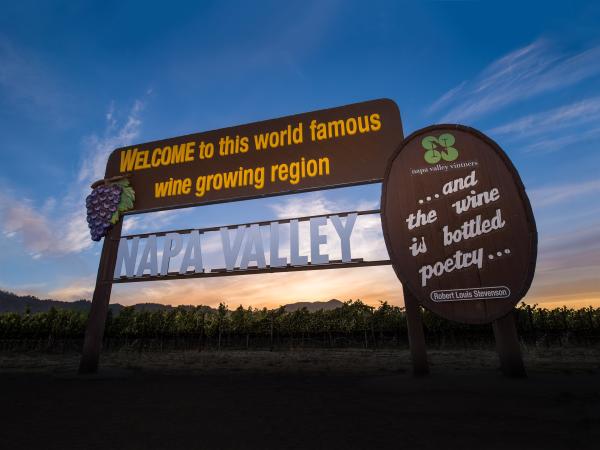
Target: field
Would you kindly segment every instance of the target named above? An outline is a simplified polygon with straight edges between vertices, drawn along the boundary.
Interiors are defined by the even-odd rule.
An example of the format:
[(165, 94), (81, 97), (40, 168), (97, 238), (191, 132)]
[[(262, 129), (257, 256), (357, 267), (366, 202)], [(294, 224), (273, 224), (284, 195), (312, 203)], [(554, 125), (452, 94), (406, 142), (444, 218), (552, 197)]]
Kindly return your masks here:
[[(316, 375), (377, 374), (410, 374), (411, 370), (409, 350), (383, 349), (379, 350), (357, 349), (302, 349), (277, 351), (253, 350), (166, 351), (158, 352), (122, 349), (117, 351), (110, 351), (102, 353), (101, 366), (104, 372), (119, 372), (128, 371), (148, 373), (200, 375), (236, 372), (250, 372), (259, 374), (280, 373)], [(528, 369), (531, 373), (600, 375), (600, 348), (574, 347), (529, 348), (524, 347), (524, 359)], [(3, 374), (14, 373), (35, 373), (56, 375), (75, 374), (78, 366), (80, 354), (76, 352), (55, 353), (43, 352), (2, 352), (0, 356), (0, 370)], [(432, 373), (439, 371), (487, 371), (491, 375), (497, 373), (499, 363), (496, 351), (479, 349), (448, 350), (430, 349), (428, 353)]]
[(577, 449), (596, 448), (600, 438), (600, 308), (547, 310), (523, 305), (515, 313), (528, 376), (524, 379), (510, 379), (501, 375), (490, 326), (471, 326), (448, 322), (424, 311), (423, 319), (432, 374), (422, 378), (412, 376), (404, 310), (384, 303), (375, 309), (356, 300), (331, 310), (270, 310), (187, 307), (148, 311), (125, 308), (108, 317), (99, 374), (82, 376), (76, 374), (88, 312), (54, 309), (47, 312), (0, 313), (0, 396), (2, 400), (0, 448), (154, 449), (189, 448), (218, 449), (268, 448), (327, 449), (421, 449)]
[(600, 348), (524, 348), (528, 379), (508, 379), (499, 374), (497, 356), (492, 350), (430, 350), (431, 375), (420, 379), (411, 375), (408, 350), (395, 349), (311, 349), (279, 351), (222, 350), (157, 352), (124, 350), (104, 352), (100, 374), (91, 376), (75, 375), (79, 356), (76, 352), (1, 352), (0, 393), (4, 406), (1, 416), (3, 448), (112, 448), (142, 449), (191, 448), (222, 449), (266, 448), (352, 449), (391, 448), (580, 449), (595, 448), (600, 437)]

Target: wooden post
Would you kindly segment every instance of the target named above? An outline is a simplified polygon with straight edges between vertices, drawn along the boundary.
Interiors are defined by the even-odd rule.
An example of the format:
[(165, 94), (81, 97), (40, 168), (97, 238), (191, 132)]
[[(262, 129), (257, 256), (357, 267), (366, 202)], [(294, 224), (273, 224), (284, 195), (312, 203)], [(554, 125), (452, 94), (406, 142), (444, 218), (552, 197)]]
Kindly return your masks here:
[(409, 343), (413, 368), (413, 374), (416, 376), (426, 376), (429, 372), (429, 367), (428, 363), (421, 311), (416, 298), (403, 286), (404, 299), (408, 333)]
[(509, 314), (494, 321), (492, 324), (495, 337), (496, 345), (500, 360), (502, 372), (507, 376), (512, 377), (525, 377), (526, 373), (523, 361), (516, 328), (515, 313), (513, 309)]
[(121, 237), (123, 218), (108, 232), (104, 239), (95, 288), (93, 296), (91, 308), (88, 320), (79, 371), (80, 374), (89, 374), (97, 372), (101, 347), (112, 287), (120, 237)]

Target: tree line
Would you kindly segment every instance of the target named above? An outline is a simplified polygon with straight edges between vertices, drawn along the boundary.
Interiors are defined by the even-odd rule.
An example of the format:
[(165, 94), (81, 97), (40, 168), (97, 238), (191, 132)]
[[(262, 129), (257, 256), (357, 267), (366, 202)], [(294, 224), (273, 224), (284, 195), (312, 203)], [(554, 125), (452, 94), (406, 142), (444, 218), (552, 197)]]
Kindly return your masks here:
[[(133, 307), (126, 307), (118, 314), (108, 313), (103, 345), (108, 349), (132, 348), (140, 350), (164, 351), (178, 349), (219, 349), (223, 348), (270, 349), (306, 347), (404, 347), (408, 346), (405, 310), (382, 301), (376, 308), (359, 301), (349, 300), (336, 309), (312, 311), (305, 308), (287, 312), (283, 307), (275, 309), (238, 308), (231, 310), (222, 302), (216, 310), (207, 306), (183, 307), (152, 311), (137, 310)], [(80, 350), (89, 312), (54, 308), (47, 312), (0, 313), (0, 348), (6, 350)], [(520, 304), (516, 310), (517, 325), (520, 338), (525, 345), (596, 345), (600, 343), (600, 308), (589, 307), (578, 309), (566, 308), (549, 309)], [(470, 325), (448, 321), (424, 309), (423, 319), (427, 343), (433, 347), (471, 346), (490, 346), (494, 344), (491, 325)]]

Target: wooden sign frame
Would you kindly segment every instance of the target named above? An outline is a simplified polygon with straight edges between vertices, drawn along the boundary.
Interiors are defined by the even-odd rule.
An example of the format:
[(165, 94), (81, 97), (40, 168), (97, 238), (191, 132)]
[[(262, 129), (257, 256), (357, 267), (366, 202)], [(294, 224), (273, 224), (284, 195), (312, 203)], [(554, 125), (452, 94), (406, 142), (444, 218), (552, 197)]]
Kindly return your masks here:
[[(144, 190), (138, 189), (134, 206), (127, 214), (140, 213), (206, 205), (380, 182), (383, 178), (387, 161), (404, 137), (399, 108), (393, 100), (383, 98), (348, 105), (165, 139), (119, 148), (113, 151), (108, 158), (105, 178), (111, 178), (126, 175), (133, 187), (145, 186)], [(171, 190), (185, 189), (180, 193), (160, 191), (172, 180)], [(312, 167), (317, 168), (317, 176), (310, 171)], [(177, 181), (189, 183), (183, 187)]]
[[(381, 213), (384, 237), (391, 260), (379, 260), (373, 261), (353, 260), (345, 262), (334, 261), (329, 264), (257, 269), (238, 271), (219, 270), (208, 273), (180, 274), (152, 277), (143, 276), (136, 279), (115, 279), (115, 271), (120, 239), (148, 236), (148, 234), (121, 236), (123, 223), (121, 219), (108, 232), (104, 240), (79, 369), (79, 374), (97, 373), (106, 318), (113, 284), (123, 282), (220, 276), (259, 273), (382, 265), (392, 264), (403, 286), (410, 347), (414, 375), (424, 375), (429, 372), (421, 311), (421, 302), (418, 292), (406, 282), (403, 269), (396, 264), (397, 258), (390, 242), (391, 229), (387, 226), (385, 201), (388, 190), (389, 177), (394, 161), (406, 144), (417, 135), (445, 127), (471, 132), (492, 147), (503, 160), (523, 196), (521, 200), (526, 207), (533, 226), (533, 253), (537, 252), (537, 234), (532, 212), (522, 184), (516, 170), (506, 155), (495, 142), (476, 130), (458, 125), (438, 125), (419, 130), (404, 140), (398, 107), (390, 100), (383, 100), (392, 122), (385, 138), (379, 141), (378, 156), (373, 160), (366, 161), (368, 170), (353, 174), (345, 168), (345, 176), (337, 176), (327, 181), (302, 185), (294, 189), (276, 189), (260, 194), (246, 190), (238, 197), (229, 195), (204, 198), (200, 201), (183, 201), (156, 203), (141, 195), (142, 204), (126, 214), (179, 208), (268, 196), (289, 194), (314, 190), (371, 183), (383, 181), (381, 210), (358, 211), (341, 213), (336, 215)], [(494, 316), (493, 327), (502, 368), (507, 375), (522, 377), (525, 373), (518, 341), (513, 313), (508, 310), (507, 314)], [(156, 145), (167, 146), (172, 141), (178, 145), (203, 136), (224, 132), (233, 133), (242, 129), (259, 130), (261, 125), (279, 126), (293, 119), (313, 117), (327, 118), (328, 111), (333, 111), (339, 115), (346, 108), (353, 114), (367, 104), (374, 105), (378, 100), (354, 105), (252, 124), (211, 132), (149, 143), (151, 148)], [(106, 179), (122, 176), (116, 169), (116, 155), (124, 149), (117, 149), (111, 156), (107, 165)], [(131, 175), (133, 187), (142, 186), (156, 179), (146, 173), (140, 176)], [(535, 258), (532, 258), (527, 280), (521, 293), (521, 298), (530, 286), (535, 266)], [(298, 218), (298, 220), (308, 220), (312, 218), (328, 216), (336, 213)], [(198, 231), (213, 231), (217, 228), (206, 228)], [(361, 158), (353, 163), (365, 165)], [(173, 232), (184, 233), (191, 230), (176, 230)], [(186, 169), (182, 173), (186, 176), (190, 171)], [(158, 236), (167, 232), (151, 233)], [(393, 110), (398, 111), (397, 121)], [(387, 153), (390, 157), (380, 158)]]
[[(228, 202), (348, 186), (368, 184), (382, 181), (388, 159), (403, 139), (402, 125), (398, 106), (390, 99), (380, 99), (207, 132), (194, 134), (117, 149), (112, 152), (107, 163), (105, 179), (118, 179), (126, 175), (132, 186), (138, 189), (134, 206), (126, 215)], [(149, 189), (139, 190), (138, 186), (152, 186), (169, 177), (190, 178), (198, 173), (205, 177), (209, 169), (203, 164), (193, 168), (193, 158), (186, 160), (187, 151), (193, 147), (200, 147), (210, 141), (219, 141), (228, 137), (237, 141), (235, 136), (254, 135), (263, 131), (288, 129), (288, 136), (299, 123), (306, 123), (309, 128), (315, 121), (322, 123), (334, 123), (337, 139), (298, 145), (306, 156), (322, 154), (336, 162), (337, 171), (333, 171), (331, 178), (308, 178), (305, 182), (286, 187), (275, 185), (261, 192), (247, 188), (234, 192), (212, 194), (201, 198), (188, 197), (168, 199), (160, 198), (152, 199)], [(104, 240), (79, 369), (79, 374), (97, 373), (106, 318), (113, 283), (152, 280), (143, 278), (124, 280), (115, 279), (114, 275), (122, 229), (122, 218), (107, 233)], [(173, 275), (173, 278), (237, 275), (287, 271), (369, 266), (390, 264), (389, 260), (366, 261), (355, 260), (348, 262), (333, 262), (329, 264), (297, 266), (231, 272), (220, 271), (207, 274)], [(238, 164), (251, 164), (249, 151), (237, 151), (222, 160), (215, 158), (218, 171), (235, 170)], [(348, 133), (348, 122), (361, 115), (370, 119), (372, 125), (374, 114), (379, 124), (378, 132), (355, 136), (359, 130), (358, 118), (356, 132)], [(157, 155), (165, 154), (167, 147), (171, 149), (185, 147), (181, 161), (163, 168)], [(266, 150), (261, 153), (258, 163), (266, 166), (278, 162), (273, 153)], [(288, 148), (281, 157), (284, 163), (294, 157)], [(339, 133), (341, 119), (346, 120), (344, 134)], [(360, 214), (374, 214), (379, 210), (356, 212)], [(132, 159), (132, 155), (140, 150), (144, 152)], [(169, 279), (163, 276), (151, 279)], [(298, 219), (310, 220), (310, 216)]]

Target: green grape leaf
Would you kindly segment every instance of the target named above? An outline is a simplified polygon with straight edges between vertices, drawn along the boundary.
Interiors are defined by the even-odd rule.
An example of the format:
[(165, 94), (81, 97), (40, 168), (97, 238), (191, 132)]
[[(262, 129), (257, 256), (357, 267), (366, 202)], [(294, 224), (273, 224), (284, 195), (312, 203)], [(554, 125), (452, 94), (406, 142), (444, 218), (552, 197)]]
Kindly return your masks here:
[(135, 197), (135, 193), (134, 189), (130, 185), (129, 180), (123, 179), (115, 183), (122, 187), (121, 195), (119, 203), (117, 207), (117, 212), (123, 213), (133, 208), (134, 204)]
[(130, 183), (128, 179), (126, 178), (119, 180), (114, 183), (122, 187), (126, 187), (130, 186)]
[(118, 206), (118, 211), (123, 213), (133, 208), (133, 205), (132, 200), (125, 196), (122, 196), (121, 200)]
[(128, 190), (126, 189), (123, 194), (131, 203), (133, 203), (134, 197), (132, 193)]
[(119, 212), (118, 210), (114, 212), (110, 220), (110, 224), (111, 223), (114, 225), (118, 222), (119, 218)]
[(124, 193), (122, 193), (121, 196), (117, 209), (120, 212), (125, 212), (133, 207), (133, 203), (130, 197)]
[(123, 194), (128, 196), (132, 201), (135, 200), (135, 191), (129, 186), (123, 188)]
[(125, 200), (125, 196), (121, 195), (121, 197), (119, 203), (117, 207), (117, 211), (120, 212), (125, 212), (126, 210)]

